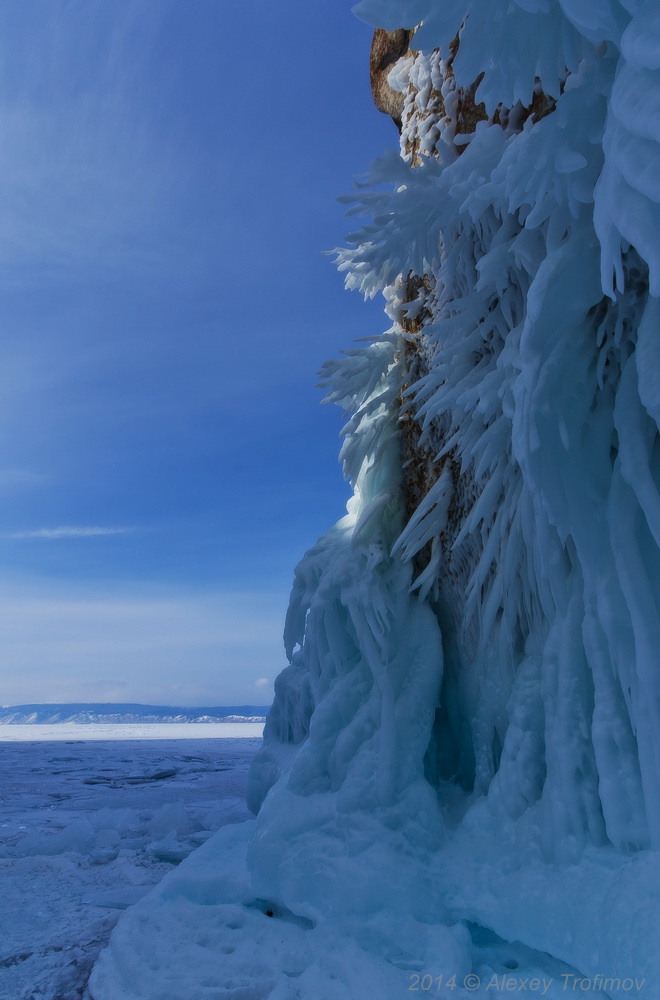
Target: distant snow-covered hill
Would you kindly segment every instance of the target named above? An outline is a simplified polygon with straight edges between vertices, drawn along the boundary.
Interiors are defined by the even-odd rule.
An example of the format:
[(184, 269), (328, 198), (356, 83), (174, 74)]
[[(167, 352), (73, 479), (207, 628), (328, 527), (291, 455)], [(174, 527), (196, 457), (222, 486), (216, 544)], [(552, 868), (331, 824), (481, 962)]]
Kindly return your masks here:
[(131, 724), (136, 723), (209, 723), (264, 722), (268, 707), (251, 705), (245, 706), (195, 707), (189, 708), (122, 703), (67, 703), (61, 704), (31, 704), (11, 706), (0, 706), (0, 725), (12, 724), (97, 723)]

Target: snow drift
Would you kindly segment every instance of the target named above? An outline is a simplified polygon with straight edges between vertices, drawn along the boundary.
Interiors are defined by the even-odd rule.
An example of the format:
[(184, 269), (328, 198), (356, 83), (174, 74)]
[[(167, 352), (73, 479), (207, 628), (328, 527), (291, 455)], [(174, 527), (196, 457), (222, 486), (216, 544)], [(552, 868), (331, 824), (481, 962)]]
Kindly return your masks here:
[(347, 513), (298, 566), (284, 635), (290, 664), (282, 673), (250, 781), (255, 827), (220, 833), (124, 918), (91, 980), (94, 998), (334, 998), (397, 997), (417, 988), (443, 996), (503, 996), (515, 988), (557, 997), (576, 990), (599, 996), (652, 997), (659, 981), (660, 705), (660, 17), (652, 0), (361, 0), (356, 12), (379, 29), (415, 29), (410, 49), (393, 64), (388, 84), (404, 96), (400, 151), (378, 160), (350, 200), (352, 213), (366, 220), (338, 256), (349, 288), (384, 297), (392, 329), (325, 368), (328, 397), (347, 413), (341, 459), (355, 491)]

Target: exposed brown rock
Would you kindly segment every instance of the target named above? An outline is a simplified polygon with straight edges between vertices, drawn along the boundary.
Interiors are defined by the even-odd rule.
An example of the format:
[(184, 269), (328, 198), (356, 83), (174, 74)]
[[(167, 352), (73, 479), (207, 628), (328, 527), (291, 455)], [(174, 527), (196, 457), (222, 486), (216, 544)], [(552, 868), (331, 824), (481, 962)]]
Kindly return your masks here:
[(370, 82), (375, 105), (378, 110), (391, 116), (400, 132), (404, 100), (404, 95), (390, 87), (387, 78), (393, 66), (408, 49), (412, 31), (401, 29), (390, 32), (377, 28), (373, 37), (370, 56)]
[[(402, 483), (405, 522), (409, 521), (424, 498), (446, 468), (450, 470), (454, 493), (449, 505), (447, 529), (441, 533), (440, 541), (447, 563), (452, 559), (450, 548), (469, 506), (465, 501), (465, 477), (461, 475), (460, 463), (456, 455), (456, 449), (452, 449), (440, 460), (437, 455), (437, 433), (434, 442), (424, 437), (422, 425), (416, 415), (406, 393), (428, 370), (429, 362), (424, 327), (433, 320), (435, 305), (435, 284), (429, 275), (419, 276), (410, 272), (406, 278), (401, 311), (397, 319), (403, 332), (399, 353), (402, 370), (399, 425), (401, 454), (403, 472)], [(426, 568), (431, 557), (432, 543), (428, 541), (412, 560), (415, 577)], [(411, 312), (405, 308), (408, 304), (415, 305)], [(475, 485), (470, 481), (470, 493)]]
[[(426, 367), (421, 350), (421, 336), (424, 325), (432, 319), (431, 296), (434, 286), (428, 275), (420, 276), (409, 273), (405, 281), (403, 304), (398, 320), (403, 333), (399, 354), (402, 367), (401, 406), (399, 420), (402, 465), (404, 470), (403, 479), (403, 496), (406, 522), (408, 522), (425, 496), (438, 479), (443, 466), (435, 461), (435, 454), (431, 449), (420, 444), (422, 429), (406, 397), (406, 392), (423, 374)], [(425, 566), (430, 556), (430, 542), (415, 558), (415, 569), (418, 574)], [(415, 306), (411, 313), (404, 307), (413, 302)]]

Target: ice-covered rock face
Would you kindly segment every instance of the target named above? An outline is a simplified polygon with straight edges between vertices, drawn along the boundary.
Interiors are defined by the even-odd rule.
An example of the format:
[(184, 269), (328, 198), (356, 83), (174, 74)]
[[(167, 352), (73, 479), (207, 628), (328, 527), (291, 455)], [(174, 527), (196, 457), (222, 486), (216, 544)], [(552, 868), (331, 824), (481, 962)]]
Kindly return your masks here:
[[(574, 863), (594, 847), (627, 855), (659, 844), (660, 834), (660, 469), (658, 381), (660, 377), (660, 20), (653, 3), (565, 0), (472, 1), (362, 0), (356, 12), (380, 30), (379, 47), (410, 40), (388, 71), (389, 106), (378, 78), (377, 104), (401, 123), (401, 148), (373, 164), (369, 186), (350, 198), (352, 214), (369, 218), (338, 257), (348, 285), (369, 297), (382, 292), (393, 327), (372, 344), (325, 368), (330, 399), (347, 412), (342, 461), (355, 490), (347, 516), (305, 556), (297, 571), (286, 633), (290, 664), (281, 676), (252, 780), (253, 807), (265, 797), (252, 863), (266, 886), (304, 907), (293, 860), (313, 825), (347, 844), (365, 812), (410, 845), (416, 837), (431, 853), (459, 816), (466, 832), (480, 815), (493, 836), (527, 846), (545, 862)], [(361, 896), (357, 876), (348, 903)]]
[[(382, 674), (390, 681), (386, 646), (407, 631), (398, 587), (417, 595), (438, 622), (444, 656), (434, 654), (439, 696), (423, 757), (424, 776), (441, 793), (446, 782), (486, 796), (494, 813), (516, 819), (533, 812), (549, 856), (577, 856), (585, 844), (610, 844), (625, 852), (647, 846), (658, 829), (658, 618), (660, 516), (656, 384), (657, 299), (648, 293), (660, 263), (660, 232), (646, 225), (660, 210), (657, 97), (659, 72), (648, 32), (660, 33), (657, 16), (596, 4), (586, 16), (583, 3), (425, 5), (423, 26), (413, 32), (416, 4), (364, 0), (357, 13), (394, 31), (377, 31), (375, 49), (391, 55), (387, 86), (401, 95), (401, 159), (385, 158), (373, 167), (371, 190), (355, 195), (353, 210), (374, 219), (339, 256), (349, 287), (384, 295), (394, 326), (381, 340), (327, 369), (332, 398), (349, 416), (342, 458), (356, 491), (348, 517), (300, 564), (290, 612), (288, 641), (292, 664), (281, 678), (252, 792), (259, 799), (259, 769), (275, 777), (275, 746), (306, 743), (294, 760), (289, 787), (305, 761), (306, 788), (337, 789), (346, 783), (350, 762), (383, 727)], [(368, 725), (348, 740), (350, 718), (367, 689)], [(327, 717), (339, 689), (344, 691), (343, 713)]]

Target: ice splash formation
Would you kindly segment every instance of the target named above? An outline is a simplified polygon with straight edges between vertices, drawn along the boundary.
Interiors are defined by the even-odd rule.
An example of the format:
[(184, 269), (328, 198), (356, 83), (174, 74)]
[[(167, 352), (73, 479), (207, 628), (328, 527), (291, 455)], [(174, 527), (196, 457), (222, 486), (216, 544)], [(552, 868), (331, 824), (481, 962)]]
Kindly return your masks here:
[(303, 559), (297, 571), (285, 635), (290, 664), (282, 673), (250, 784), (255, 827), (220, 833), (123, 919), (91, 982), (96, 1000), (217, 997), (317, 1000), (400, 998), (426, 975), (436, 996), (504, 996), (540, 980), (544, 996), (654, 997), (659, 983), (660, 787), (660, 11), (651, 0), (361, 0), (356, 13), (384, 33), (395, 32), (396, 54), (385, 74), (401, 128), (401, 150), (381, 158), (350, 200), (352, 213), (366, 220), (338, 256), (349, 287), (384, 296), (392, 329), (325, 368), (328, 397), (347, 412), (342, 461), (355, 490), (346, 515)]

